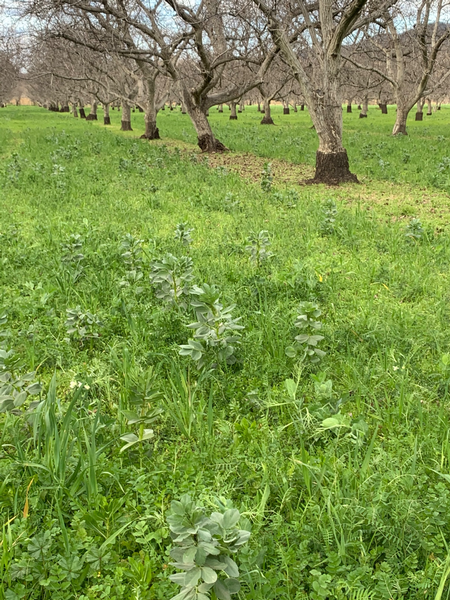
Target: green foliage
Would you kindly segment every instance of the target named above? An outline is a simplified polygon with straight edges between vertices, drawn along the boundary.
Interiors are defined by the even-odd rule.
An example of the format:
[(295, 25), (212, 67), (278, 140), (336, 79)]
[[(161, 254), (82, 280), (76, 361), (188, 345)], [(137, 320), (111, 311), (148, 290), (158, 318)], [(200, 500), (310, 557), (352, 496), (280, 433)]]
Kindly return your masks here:
[(187, 308), (190, 291), (190, 285), (193, 278), (193, 263), (191, 258), (187, 257), (182, 257), (178, 258), (168, 252), (162, 259), (152, 261), (150, 267), (150, 280), (155, 289), (156, 297), (167, 303), (175, 305), (181, 308)]
[(100, 335), (97, 330), (103, 326), (103, 324), (98, 316), (88, 311), (83, 311), (79, 305), (75, 308), (66, 310), (67, 316), (65, 323), (67, 333), (71, 338), (81, 342), (82, 343), (89, 339), (97, 339)]
[(194, 286), (191, 291), (193, 298), (190, 303), (194, 309), (197, 321), (187, 326), (195, 331), (193, 338), (184, 345), (180, 345), (180, 355), (189, 356), (196, 362), (199, 369), (203, 368), (207, 365), (224, 362), (232, 365), (236, 360), (235, 354), (236, 346), (240, 343), (239, 336), (239, 331), (245, 328), (239, 322), (242, 317), (234, 318), (231, 314), (236, 305), (225, 307), (219, 301), (220, 293), (217, 287), (205, 284), (201, 286)]
[(182, 572), (168, 577), (175, 583), (181, 586), (181, 591), (171, 600), (208, 600), (213, 592), (217, 600), (231, 600), (231, 596), (239, 592), (240, 587), (238, 566), (232, 556), (238, 553), (250, 538), (250, 532), (236, 527), (241, 517), (239, 511), (228, 504), (220, 506), (223, 512), (214, 512), (207, 516), (204, 508), (196, 503), (187, 493), (180, 500), (171, 502), (171, 512), (167, 518), (174, 546), (170, 553), (173, 560), (171, 564)]
[(260, 268), (262, 264), (274, 256), (272, 252), (268, 250), (271, 242), (267, 230), (261, 230), (258, 234), (252, 233), (246, 240), (250, 243), (246, 246), (246, 250), (249, 254), (249, 260), (258, 268)]
[[(171, 539), (166, 519), (172, 501), (188, 493), (205, 507), (205, 519), (232, 508), (223, 502), (219, 510), (208, 500), (215, 495), (231, 498), (252, 524), (252, 537), (237, 553), (219, 551), (239, 564), (240, 598), (247, 600), (362, 600), (446, 598), (449, 590), (450, 482), (448, 293), (450, 253), (448, 206), (450, 140), (440, 135), (448, 122), (448, 106), (432, 116), (425, 126), (411, 122), (409, 136), (390, 138), (394, 110), (383, 116), (372, 106), (367, 120), (344, 114), (344, 134), (351, 165), (363, 185), (334, 188), (332, 195), (339, 208), (334, 235), (322, 234), (323, 206), (331, 196), (328, 187), (296, 185), (311, 175), (317, 146), (307, 111), (284, 116), (276, 105), (280, 123), (273, 131), (265, 130), (254, 107), (249, 106), (235, 124), (214, 111), (210, 117), (215, 134), (231, 149), (247, 152), (213, 159), (228, 168), (210, 169), (193, 146), (176, 153), (173, 145), (136, 139), (144, 115), (133, 113), (133, 133), (121, 132), (116, 110), (110, 128), (35, 107), (8, 107), (0, 109), (0, 321), (1, 375), (12, 374), (6, 385), (36, 373), (20, 390), (38, 381), (43, 390), (18, 407), (0, 412), (0, 599), (166, 600), (177, 593), (169, 575), (177, 571), (184, 584), (186, 571), (169, 566), (171, 550), (180, 546)], [(151, 260), (188, 253), (174, 237), (174, 225), (184, 219), (196, 233), (185, 267), (192, 270), (177, 301), (156, 297), (160, 284), (150, 284)], [(214, 319), (235, 303), (229, 317), (246, 328), (223, 334), (238, 337), (230, 366), (186, 325)], [(105, 321), (105, 327), (88, 326), (102, 337), (81, 339), (76, 331), (68, 345), (63, 315), (78, 304)], [(268, 230), (277, 256), (257, 269), (245, 250), (248, 233)], [(162, 136), (196, 142), (195, 132), (178, 110), (157, 115)], [(327, 317), (310, 316), (324, 328), (292, 327), (300, 301), (317, 304)], [(268, 195), (260, 187), (261, 164), (276, 159), (277, 180)], [(189, 336), (202, 346), (203, 367), (177, 354)], [(296, 334), (324, 335), (315, 347), (294, 342), (296, 361), (284, 352)], [(423, 239), (406, 243), (405, 226), (413, 214), (422, 220)], [(305, 349), (326, 348), (326, 359), (310, 368)], [(223, 583), (234, 576), (212, 569)], [(178, 272), (177, 260), (165, 270)], [(214, 585), (205, 594), (215, 597)]]
[(335, 232), (335, 224), (337, 213), (337, 208), (335, 203), (333, 199), (328, 199), (325, 203), (323, 207), (323, 211), (324, 217), (320, 227), (323, 234), (329, 235)]
[(302, 302), (299, 306), (299, 314), (296, 319), (295, 326), (303, 332), (296, 336), (294, 344), (286, 348), (286, 354), (291, 358), (298, 358), (301, 360), (307, 360), (312, 364), (317, 363), (327, 354), (316, 346), (324, 339), (324, 336), (316, 333), (322, 329), (322, 323), (318, 319), (321, 315), (322, 311), (316, 303), (312, 302)]
[(412, 242), (421, 240), (424, 235), (423, 227), (421, 221), (417, 218), (412, 218), (406, 227), (405, 232), (405, 237)]
[(177, 224), (174, 235), (174, 239), (182, 244), (187, 247), (192, 243), (192, 239), (191, 234), (194, 230), (193, 228), (188, 228), (187, 223), (181, 222)]
[(272, 188), (273, 178), (272, 167), (271, 163), (266, 162), (264, 165), (263, 170), (261, 174), (261, 187), (264, 192), (269, 193)]

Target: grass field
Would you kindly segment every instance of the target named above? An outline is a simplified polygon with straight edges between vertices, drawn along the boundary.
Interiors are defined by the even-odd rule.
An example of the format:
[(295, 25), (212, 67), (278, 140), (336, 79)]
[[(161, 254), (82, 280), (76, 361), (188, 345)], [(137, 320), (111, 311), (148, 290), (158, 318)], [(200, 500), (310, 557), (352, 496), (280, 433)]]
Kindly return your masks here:
[[(111, 128), (31, 107), (0, 109), (0, 439), (0, 514), (4, 532), (0, 544), (0, 599), (169, 599), (181, 590), (168, 577), (173, 574), (168, 516), (171, 502), (188, 493), (210, 513), (230, 501), (241, 512), (241, 529), (251, 529), (250, 539), (235, 556), (240, 569), (240, 600), (402, 599), (447, 598), (450, 558), (449, 315), (450, 238), (448, 228), (450, 179), (449, 107), (419, 123), (411, 122), (409, 138), (390, 139), (393, 111), (385, 118), (372, 108), (368, 120), (345, 114), (346, 146), (362, 185), (337, 188), (297, 185), (314, 161), (315, 139), (306, 114), (273, 115), (278, 127), (259, 127), (256, 110), (248, 107), (235, 123), (216, 113), (211, 117), (216, 136), (235, 152), (208, 160), (197, 152), (188, 116), (166, 110), (157, 118), (163, 140), (155, 143), (137, 139), (143, 128), (142, 115), (133, 114), (134, 133), (120, 134), (116, 110)], [(260, 172), (269, 158), (274, 172), (274, 181)], [(205, 600), (193, 589), (178, 600)], [(196, 338), (181, 356), (180, 348)]]

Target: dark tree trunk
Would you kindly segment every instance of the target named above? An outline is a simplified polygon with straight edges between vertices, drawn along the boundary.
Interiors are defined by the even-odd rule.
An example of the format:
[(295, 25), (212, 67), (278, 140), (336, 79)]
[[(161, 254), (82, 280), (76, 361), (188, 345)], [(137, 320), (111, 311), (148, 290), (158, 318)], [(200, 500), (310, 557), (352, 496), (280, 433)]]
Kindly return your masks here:
[(238, 118), (236, 112), (236, 103), (232, 101), (230, 104), (230, 108), (231, 112), (229, 119), (232, 120), (237, 120)]
[(104, 105), (103, 103), (104, 115), (104, 125), (110, 125), (111, 123), (109, 112), (109, 104), (105, 103)]
[(198, 137), (198, 145), (202, 151), (208, 153), (219, 152), (223, 152), (228, 149), (218, 140), (212, 135), (206, 134)]
[(97, 106), (98, 106), (96, 101), (93, 101), (92, 105), (91, 106), (91, 110), (90, 114), (86, 117), (86, 120), (90, 121), (95, 120), (97, 120)]
[(347, 113), (352, 113), (352, 107), (351, 103), (348, 103), (347, 106)]
[(78, 114), (77, 107), (75, 103), (73, 103), (72, 106), (72, 114), (74, 118), (78, 118)]
[(421, 111), (417, 111), (415, 114), (415, 120), (418, 121), (423, 121), (423, 112)]
[(85, 111), (83, 107), (80, 107), (79, 112), (80, 118), (85, 119), (86, 119), (86, 116)]
[(357, 110), (361, 110), (362, 109), (360, 104), (358, 104), (357, 109)]
[(242, 113), (244, 109), (244, 103), (241, 102), (239, 105), (238, 109), (238, 113)]
[(285, 115), (289, 115), (290, 113), (290, 111), (289, 106), (284, 106), (283, 109), (283, 114)]
[(387, 104), (385, 103), (379, 103), (379, 107), (380, 107), (382, 115), (383, 114), (388, 114)]
[(298, 111), (296, 103), (294, 101), (293, 108), (294, 112), (297, 113)]
[(304, 111), (305, 107), (304, 103), (303, 105), (302, 103), (300, 109), (302, 111)]
[(259, 101), (258, 100), (257, 107), (257, 112), (261, 112), (261, 105)]
[(121, 130), (124, 131), (132, 131), (131, 122), (131, 111), (130, 107), (127, 103), (123, 103), (122, 108)]
[(341, 183), (359, 183), (357, 177), (350, 172), (348, 157), (345, 149), (339, 152), (329, 152), (325, 153), (320, 151), (316, 152), (316, 169), (314, 178), (305, 182), (309, 184), (318, 184), (337, 185)]
[(269, 99), (264, 98), (264, 116), (260, 123), (261, 124), (266, 124), (275, 125), (271, 116), (270, 101)]
[(359, 117), (360, 118), (367, 118), (368, 114), (368, 99), (366, 96), (363, 100), (363, 104), (361, 109), (360, 105), (359, 107), (361, 111)]
[(145, 133), (141, 137), (141, 139), (145, 139), (152, 140), (161, 139), (160, 137), (159, 130), (156, 124), (156, 118), (152, 121), (152, 115), (146, 112), (145, 119)]
[(218, 107), (218, 111), (219, 113), (223, 113), (223, 104), (220, 104)]

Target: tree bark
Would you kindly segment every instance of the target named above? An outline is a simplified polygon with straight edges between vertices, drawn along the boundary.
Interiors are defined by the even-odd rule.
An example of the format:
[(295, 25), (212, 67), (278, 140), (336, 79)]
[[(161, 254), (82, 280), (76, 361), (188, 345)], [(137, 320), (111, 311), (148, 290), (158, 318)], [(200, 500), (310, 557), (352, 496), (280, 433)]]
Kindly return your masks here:
[(129, 104), (123, 101), (122, 106), (122, 111), (121, 128), (119, 128), (123, 131), (132, 131), (131, 122), (131, 109)]
[(302, 103), (301, 106), (300, 110), (303, 111), (304, 111), (305, 107), (304, 103), (303, 105)]
[(86, 116), (85, 112), (84, 107), (80, 105), (79, 112), (80, 118), (85, 119), (86, 119)]
[(227, 150), (226, 146), (216, 139), (213, 133), (207, 117), (209, 111), (206, 106), (200, 106), (193, 97), (184, 80), (178, 80), (178, 85), (184, 104), (193, 124), (197, 134), (198, 145), (202, 151), (207, 153), (222, 152)]
[(406, 122), (407, 124), (407, 118), (411, 108), (401, 105), (397, 105), (396, 121), (393, 128), (392, 135), (407, 135)]
[(232, 120), (237, 120), (238, 118), (236, 112), (236, 103), (233, 101), (230, 102), (230, 107), (231, 113), (229, 119)]
[(352, 113), (352, 107), (351, 102), (348, 102), (347, 105), (347, 113)]
[(432, 114), (432, 102), (430, 98), (427, 98), (427, 105), (428, 109), (427, 112), (427, 116), (433, 115)]
[(283, 108), (283, 114), (287, 115), (290, 114), (290, 111), (288, 103), (287, 105), (285, 104)]
[(420, 99), (417, 103), (417, 107), (415, 116), (415, 120), (418, 121), (423, 121), (423, 111), (424, 99)]
[(95, 100), (92, 102), (90, 114), (86, 117), (86, 120), (90, 121), (93, 120), (97, 120), (97, 110), (98, 104)]
[(76, 103), (72, 103), (72, 114), (74, 118), (78, 118), (78, 113)]
[(379, 107), (380, 107), (382, 115), (383, 114), (388, 114), (387, 105), (386, 103), (379, 103)]
[(223, 104), (220, 104), (218, 107), (218, 111), (219, 113), (223, 113)]
[[(146, 76), (146, 101), (144, 109), (145, 132), (141, 137), (141, 139), (150, 139), (148, 140), (160, 139), (159, 130), (156, 123), (157, 118), (156, 99), (156, 80), (157, 74)], [(181, 105), (181, 110), (184, 111), (184, 102)]]
[(359, 118), (367, 118), (368, 108), (368, 97), (365, 97), (363, 100), (362, 108), (360, 113)]
[(257, 105), (257, 112), (261, 112), (261, 104), (258, 100)]
[(242, 102), (240, 102), (238, 109), (238, 113), (242, 113), (244, 110), (244, 103)]
[(103, 104), (104, 114), (104, 125), (109, 125), (111, 124), (109, 107), (109, 103), (105, 103)]
[(269, 124), (274, 125), (273, 118), (272, 120), (271, 114), (270, 103), (270, 99), (266, 98), (264, 98), (264, 116), (260, 123), (261, 124)]

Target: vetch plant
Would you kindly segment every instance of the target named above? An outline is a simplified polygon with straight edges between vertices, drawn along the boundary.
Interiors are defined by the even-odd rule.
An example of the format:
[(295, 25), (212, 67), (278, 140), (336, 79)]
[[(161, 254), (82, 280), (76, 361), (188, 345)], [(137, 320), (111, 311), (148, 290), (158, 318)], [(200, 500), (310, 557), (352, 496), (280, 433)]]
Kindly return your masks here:
[(249, 259), (258, 268), (265, 262), (275, 255), (267, 249), (271, 244), (267, 230), (262, 230), (257, 234), (252, 234), (246, 239), (249, 243), (246, 247), (246, 251), (250, 254)]
[(88, 339), (92, 339), (99, 338), (100, 334), (95, 330), (103, 326), (103, 324), (98, 316), (88, 311), (83, 311), (79, 305), (75, 308), (66, 310), (67, 316), (65, 325), (68, 335), (78, 340), (82, 343)]
[(62, 257), (62, 262), (68, 264), (80, 265), (81, 261), (85, 258), (82, 252), (83, 242), (83, 238), (78, 234), (71, 234), (69, 238), (66, 242), (61, 244), (62, 249), (65, 254)]
[(134, 238), (135, 237), (128, 233), (122, 240), (120, 244), (121, 257), (127, 268), (124, 279), (120, 283), (121, 286), (128, 286), (136, 283), (143, 278), (142, 265), (143, 267), (143, 251), (142, 246), (143, 240)]
[(182, 222), (177, 225), (174, 234), (174, 239), (182, 244), (187, 247), (191, 244), (193, 240), (190, 234), (195, 230), (192, 228), (188, 228), (187, 223)]
[(161, 259), (152, 261), (151, 265), (150, 280), (155, 288), (155, 293), (157, 297), (168, 303), (172, 303), (182, 308), (187, 307), (190, 290), (190, 284), (193, 278), (193, 265), (192, 260), (188, 257), (184, 257), (178, 258), (169, 253)]
[(335, 224), (337, 213), (337, 208), (334, 200), (330, 199), (324, 203), (323, 211), (324, 217), (322, 222), (320, 228), (323, 234), (329, 235), (335, 232)]
[(405, 231), (405, 237), (410, 241), (419, 241), (424, 236), (424, 232), (423, 227), (421, 221), (417, 218), (413, 218), (408, 224)]
[(268, 193), (271, 191), (273, 180), (272, 166), (271, 163), (265, 163), (261, 175), (261, 187), (264, 192)]
[[(4, 347), (0, 347), (0, 413), (7, 412), (16, 411), (23, 406), (30, 396), (38, 395), (41, 391), (42, 387), (38, 382), (33, 381), (36, 375), (34, 371), (21, 375), (20, 371), (22, 368), (19, 357), (12, 349), (8, 350)], [(7, 320), (6, 314), (0, 318), (0, 325), (6, 324)]]
[(172, 581), (180, 586), (182, 590), (170, 600), (210, 600), (210, 598), (221, 600), (231, 600), (231, 596), (239, 592), (240, 587), (238, 566), (232, 557), (249, 541), (250, 531), (237, 528), (241, 514), (227, 502), (223, 507), (223, 512), (213, 512), (207, 517), (204, 507), (200, 506), (188, 495), (183, 495), (179, 501), (173, 501), (171, 505), (171, 513), (167, 518), (174, 547), (170, 553), (175, 562), (169, 563), (182, 572), (169, 576)]
[(295, 337), (294, 344), (286, 348), (286, 355), (292, 358), (300, 358), (300, 360), (308, 360), (313, 364), (318, 362), (327, 354), (316, 346), (325, 338), (315, 333), (322, 328), (322, 324), (318, 319), (321, 315), (321, 311), (317, 304), (313, 302), (302, 302), (299, 306), (300, 313), (297, 317), (295, 324), (302, 332)]
[(203, 368), (207, 362), (208, 357), (213, 361), (221, 362), (225, 361), (229, 364), (233, 364), (236, 359), (234, 354), (236, 345), (240, 343), (238, 331), (245, 328), (239, 324), (241, 317), (233, 318), (231, 314), (236, 305), (231, 305), (225, 308), (219, 301), (220, 293), (217, 287), (204, 284), (200, 286), (194, 286), (190, 292), (195, 297), (191, 299), (191, 305), (194, 309), (198, 321), (187, 326), (195, 331), (193, 338), (185, 345), (180, 345), (180, 355), (189, 356), (196, 362), (199, 368)]
[(150, 367), (143, 377), (133, 386), (131, 395), (129, 399), (130, 410), (122, 410), (122, 413), (125, 417), (129, 426), (138, 426), (138, 433), (127, 433), (122, 435), (120, 439), (127, 443), (119, 450), (122, 452), (136, 444), (144, 442), (153, 438), (154, 434), (152, 429), (148, 428), (159, 416), (164, 411), (160, 408), (153, 405), (162, 396), (155, 386), (155, 375), (152, 367)]

